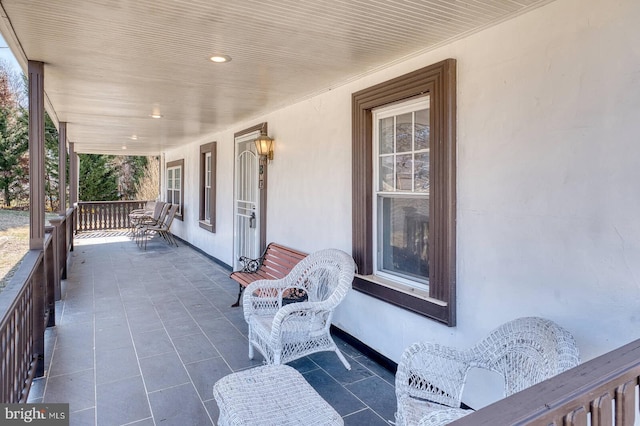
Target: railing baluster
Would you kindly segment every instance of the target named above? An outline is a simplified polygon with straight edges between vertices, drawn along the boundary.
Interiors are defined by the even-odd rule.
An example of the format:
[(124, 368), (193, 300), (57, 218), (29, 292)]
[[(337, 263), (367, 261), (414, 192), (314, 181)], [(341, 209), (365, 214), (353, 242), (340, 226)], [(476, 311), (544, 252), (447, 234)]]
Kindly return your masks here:
[(587, 426), (588, 422), (587, 420), (588, 416), (587, 417), (587, 412), (584, 407), (580, 407), (567, 415), (565, 418), (564, 426)]
[(608, 392), (593, 401), (592, 406), (592, 411), (591, 422), (592, 426), (612, 426), (613, 413), (612, 410), (612, 403), (613, 399), (610, 393)]
[(635, 421), (635, 396), (636, 386), (638, 382), (637, 378), (627, 382), (617, 388), (616, 391), (615, 418), (616, 426), (633, 426)]

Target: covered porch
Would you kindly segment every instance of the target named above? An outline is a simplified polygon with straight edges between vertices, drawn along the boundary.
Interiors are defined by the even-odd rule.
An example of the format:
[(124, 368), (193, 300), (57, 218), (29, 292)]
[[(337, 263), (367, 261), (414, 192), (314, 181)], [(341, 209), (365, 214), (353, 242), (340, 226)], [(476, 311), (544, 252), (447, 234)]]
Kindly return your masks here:
[[(268, 242), (278, 242), (308, 253), (332, 246), (351, 254), (359, 268), (353, 289), (333, 318), (335, 326), (396, 363), (410, 343), (426, 340), (453, 347), (467, 347), (498, 325), (519, 316), (539, 316), (558, 322), (575, 336), (584, 364), (504, 400), (488, 380), (465, 388), (464, 403), (479, 410), (456, 424), (633, 424), (638, 414), (640, 268), (639, 173), (640, 54), (636, 45), (640, 8), (634, 0), (520, 0), (444, 1), (333, 2), (322, 11), (314, 4), (285, 7), (282, 2), (93, 1), (69, 1), (50, 14), (49, 1), (0, 0), (0, 30), (30, 78), (31, 200), (43, 199), (45, 153), (42, 126), (45, 107), (60, 128), (60, 181), (65, 181), (67, 154), (69, 197), (61, 186), (60, 204), (73, 211), (79, 204), (78, 153), (158, 155), (161, 163), (159, 199), (180, 205), (180, 217), (172, 230), (183, 242), (178, 249), (155, 245), (143, 253), (130, 241), (76, 238), (65, 232), (45, 233), (43, 204), (31, 203), (30, 269), (25, 266), (20, 301), (0, 303), (15, 310), (2, 331), (20, 333), (32, 329), (36, 342), (25, 349), (14, 382), (2, 388), (15, 399), (70, 402), (73, 415), (83, 424), (205, 423), (217, 419), (210, 389), (217, 377), (261, 363), (248, 361), (242, 311), (229, 309), (237, 287), (225, 276), (239, 259), (239, 228), (252, 233), (256, 258)], [(296, 366), (350, 425), (391, 421), (395, 402), (392, 376), (342, 341), (355, 370), (347, 373), (332, 355), (310, 357)], [(389, 233), (392, 213), (402, 210), (408, 219), (386, 249), (411, 266), (417, 253), (428, 270), (407, 268), (395, 280), (379, 251)], [(385, 150), (383, 132), (373, 131), (390, 118), (397, 141), (405, 127), (413, 129), (412, 148)], [(257, 193), (252, 206), (240, 212), (242, 176), (250, 176)], [(253, 141), (269, 135), (276, 141), (270, 153), (258, 153)], [(417, 202), (419, 216), (410, 215), (412, 205), (390, 206), (400, 193)], [(253, 168), (239, 171), (243, 154), (254, 156)], [(75, 242), (70, 269), (60, 260)], [(59, 291), (42, 291), (65, 276)], [(39, 340), (45, 324), (50, 325), (46, 343)], [(430, 145), (417, 149), (419, 137)], [(174, 404), (187, 393), (192, 399)], [(418, 120), (429, 109), (428, 122)], [(227, 61), (213, 64), (210, 56)]]
[[(34, 381), (29, 396), (29, 402), (70, 403), (71, 425), (151, 425), (216, 424), (218, 409), (212, 393), (213, 384), (224, 375), (263, 364), (263, 359), (258, 352), (253, 361), (248, 358), (247, 327), (241, 307), (230, 307), (237, 296), (237, 284), (228, 277), (229, 271), (184, 243), (174, 248), (157, 239), (150, 241), (146, 251), (139, 248), (124, 231), (107, 230), (79, 233), (76, 238), (67, 280), (62, 282), (62, 298), (56, 308), (56, 326), (48, 329), (45, 344), (45, 376)], [(395, 407), (394, 374), (338, 336), (336, 340), (353, 368), (347, 371), (334, 353), (319, 353), (291, 363), (344, 419), (346, 425), (384, 425), (394, 418)]]

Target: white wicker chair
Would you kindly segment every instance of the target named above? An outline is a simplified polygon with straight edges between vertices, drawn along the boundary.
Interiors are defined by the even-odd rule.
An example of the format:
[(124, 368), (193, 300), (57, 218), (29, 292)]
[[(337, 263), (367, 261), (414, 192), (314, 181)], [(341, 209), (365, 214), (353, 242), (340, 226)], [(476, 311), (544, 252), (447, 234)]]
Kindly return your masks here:
[(406, 349), (402, 356), (396, 375), (396, 392), (397, 400), (396, 425), (444, 425), (472, 412), (459, 408), (468, 370), (475, 367), (491, 370), (502, 375), (505, 383), (504, 395), (508, 396), (578, 365), (580, 361), (578, 350), (572, 335), (552, 321), (534, 317), (518, 318), (505, 324), (493, 331), (482, 341), (470, 349), (464, 351), (429, 343), (416, 343)]
[[(259, 280), (252, 283), (245, 289), (243, 297), (244, 316), (249, 326), (249, 358), (253, 360), (253, 351), (254, 347), (262, 354), (268, 364), (283, 364), (313, 353), (323, 351), (335, 351), (345, 368), (350, 369), (350, 365), (337, 347), (330, 334), (330, 328), (333, 311), (344, 298), (351, 287), (355, 269), (355, 262), (347, 253), (336, 249), (327, 249), (310, 254), (296, 265), (286, 277), (278, 280)], [(282, 298), (294, 290), (303, 290), (306, 294), (307, 300), (283, 305)]]

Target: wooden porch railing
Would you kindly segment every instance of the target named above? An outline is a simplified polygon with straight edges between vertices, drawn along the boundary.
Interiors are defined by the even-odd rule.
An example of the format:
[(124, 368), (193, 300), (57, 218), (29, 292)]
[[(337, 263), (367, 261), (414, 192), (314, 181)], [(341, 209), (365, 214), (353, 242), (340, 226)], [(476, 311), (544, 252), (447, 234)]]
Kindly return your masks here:
[(90, 202), (78, 202), (76, 216), (76, 232), (101, 230), (124, 229), (130, 227), (129, 214), (132, 210), (143, 208), (147, 201), (92, 201)]
[(640, 339), (584, 363), (566, 372), (479, 410), (450, 424), (456, 426), (534, 425), (574, 426), (581, 425), (603, 426), (607, 425), (624, 426), (634, 425), (637, 414), (638, 388), (640, 377)]
[(60, 299), (60, 281), (62, 271), (66, 271), (67, 251), (70, 247), (68, 236), (72, 236), (74, 209), (69, 209), (64, 216), (49, 222), (53, 225), (46, 228), (45, 242), (42, 250), (30, 250), (23, 259), (18, 269), (7, 286), (0, 294), (0, 373), (0, 403), (17, 403), (26, 402), (33, 378), (44, 375), (44, 332), (46, 327), (55, 325), (55, 300)]

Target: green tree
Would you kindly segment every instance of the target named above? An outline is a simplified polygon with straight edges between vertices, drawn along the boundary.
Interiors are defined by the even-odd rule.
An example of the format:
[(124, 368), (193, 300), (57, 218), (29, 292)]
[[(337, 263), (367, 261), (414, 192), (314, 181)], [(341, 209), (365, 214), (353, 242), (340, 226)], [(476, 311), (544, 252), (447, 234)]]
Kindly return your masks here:
[(119, 198), (125, 200), (131, 200), (136, 198), (136, 189), (140, 180), (141, 180), (144, 175), (147, 163), (147, 158), (139, 156), (115, 156), (110, 164), (115, 168), (118, 175), (118, 186)]
[(28, 122), (25, 118), (23, 110), (16, 101), (16, 97), (10, 83), (14, 79), (5, 64), (0, 63), (0, 187), (4, 200), (5, 206), (10, 206), (12, 201), (20, 195), (27, 174), (25, 156), (28, 149)]
[(21, 159), (25, 154), (28, 148), (28, 138), (21, 138), (11, 121), (10, 111), (0, 107), (0, 188), (3, 194), (5, 206), (10, 206), (16, 192), (16, 184), (24, 174)]
[(108, 155), (90, 154), (79, 154), (80, 165), (79, 180), (79, 199), (83, 201), (113, 201), (119, 199), (118, 188), (118, 175), (115, 168), (111, 164), (114, 158)]
[(55, 211), (59, 210), (59, 187), (60, 187), (58, 166), (59, 160), (59, 149), (58, 132), (52, 119), (45, 112), (45, 197), (50, 211)]

